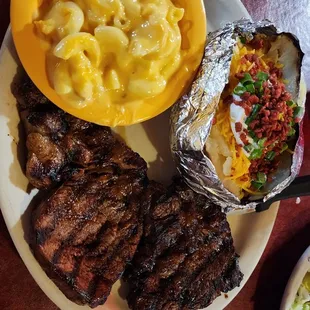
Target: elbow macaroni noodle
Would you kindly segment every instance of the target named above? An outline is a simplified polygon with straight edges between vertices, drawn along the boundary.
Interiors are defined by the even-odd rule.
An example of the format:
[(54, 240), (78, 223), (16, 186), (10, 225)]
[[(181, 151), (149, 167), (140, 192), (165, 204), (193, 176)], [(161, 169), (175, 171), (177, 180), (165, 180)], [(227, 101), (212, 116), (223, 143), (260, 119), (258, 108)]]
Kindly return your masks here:
[(180, 67), (182, 58), (181, 44), (182, 38), (178, 22), (183, 18), (184, 9), (175, 7), (170, 0), (84, 0), (62, 1), (52, 1), (48, 13), (40, 20), (35, 22), (37, 29), (51, 44), (51, 49), (49, 53), (53, 60), (48, 62), (51, 81), (56, 92), (73, 106), (82, 108), (93, 102), (101, 102), (108, 106), (112, 104), (119, 104), (156, 96), (164, 91), (168, 81)]

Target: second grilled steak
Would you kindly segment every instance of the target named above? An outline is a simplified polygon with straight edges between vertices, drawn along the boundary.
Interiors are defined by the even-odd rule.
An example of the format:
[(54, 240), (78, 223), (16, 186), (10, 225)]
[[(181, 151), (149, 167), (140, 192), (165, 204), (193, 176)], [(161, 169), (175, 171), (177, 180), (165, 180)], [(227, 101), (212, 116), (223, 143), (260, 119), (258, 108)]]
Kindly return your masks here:
[(146, 212), (144, 232), (139, 246), (132, 262), (127, 269), (125, 277), (131, 288), (128, 297), (128, 302), (131, 309), (138, 310), (156, 310), (167, 309), (171, 310), (192, 309), (200, 309), (209, 305), (222, 292), (227, 292), (239, 285), (243, 277), (238, 265), (238, 256), (235, 251), (229, 225), (224, 214), (219, 207), (209, 204), (203, 196), (196, 194), (179, 181), (169, 193), (157, 187), (153, 190), (159, 198), (151, 202), (150, 209)]
[(113, 285), (121, 276), (127, 263), (131, 261), (141, 236), (143, 225), (140, 211), (143, 204), (141, 197), (147, 185), (147, 181), (144, 175), (136, 171), (123, 171), (113, 166), (107, 166), (103, 169), (92, 172), (66, 182), (53, 194), (37, 208), (33, 223), (36, 239), (36, 244), (34, 248), (35, 255), (47, 273), (55, 282), (68, 298), (78, 303), (85, 304), (95, 307), (105, 302)]

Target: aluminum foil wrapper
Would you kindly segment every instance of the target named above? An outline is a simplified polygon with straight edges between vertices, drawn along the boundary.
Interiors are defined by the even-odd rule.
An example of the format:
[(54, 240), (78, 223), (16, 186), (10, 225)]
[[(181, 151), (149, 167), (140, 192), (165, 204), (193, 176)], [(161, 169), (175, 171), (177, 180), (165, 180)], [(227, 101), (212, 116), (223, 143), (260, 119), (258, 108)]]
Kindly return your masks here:
[[(240, 35), (251, 41), (254, 34), (278, 35), (282, 34), (270, 21), (266, 20), (255, 23), (249, 20), (243, 19), (229, 24), (221, 29), (209, 34), (208, 40), (202, 62), (196, 77), (190, 89), (174, 106), (171, 113), (171, 130), (170, 134), (171, 148), (178, 170), (189, 186), (195, 191), (207, 196), (215, 203), (223, 207), (224, 212), (242, 210), (249, 211), (254, 210), (258, 204), (271, 198), (278, 194), (291, 183), (298, 174), (302, 163), (304, 144), (302, 132), (302, 124), (299, 124), (294, 153), (282, 162), (277, 172), (275, 180), (268, 185), (268, 195), (256, 197), (255, 201), (251, 200), (242, 201), (224, 187), (217, 174), (214, 166), (205, 152), (205, 145), (210, 132), (218, 103), (225, 86), (228, 82), (232, 57), (237, 40)], [(291, 34), (285, 33), (293, 42), (294, 46), (298, 49), (300, 58), (297, 62), (297, 76), (287, 88), (292, 95), (293, 99), (298, 99), (298, 105), (304, 105), (306, 88), (301, 89), (301, 63), (303, 55), (297, 39)]]

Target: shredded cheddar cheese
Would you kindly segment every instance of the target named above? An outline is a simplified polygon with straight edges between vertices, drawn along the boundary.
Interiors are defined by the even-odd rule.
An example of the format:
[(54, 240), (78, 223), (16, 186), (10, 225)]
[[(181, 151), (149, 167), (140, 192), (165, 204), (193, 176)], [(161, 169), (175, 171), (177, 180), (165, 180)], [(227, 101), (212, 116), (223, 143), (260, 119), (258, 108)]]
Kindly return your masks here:
[(250, 160), (248, 159), (240, 147), (238, 147), (234, 136), (230, 126), (230, 117), (229, 106), (223, 104), (223, 100), (221, 99), (216, 117), (219, 120), (216, 125), (217, 125), (228, 146), (230, 150), (232, 159), (231, 172), (231, 176), (226, 178), (226, 180), (234, 180), (241, 188), (246, 189), (251, 188), (251, 182), (249, 173), (249, 169), (251, 164)]

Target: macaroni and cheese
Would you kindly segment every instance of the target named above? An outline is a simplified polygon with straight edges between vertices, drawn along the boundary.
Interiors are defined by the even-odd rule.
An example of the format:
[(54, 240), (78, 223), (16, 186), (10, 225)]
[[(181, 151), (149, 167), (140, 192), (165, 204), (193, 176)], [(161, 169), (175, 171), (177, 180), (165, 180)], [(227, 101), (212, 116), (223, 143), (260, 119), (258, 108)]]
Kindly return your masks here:
[(181, 66), (182, 56), (181, 42), (182, 38), (178, 23), (183, 18), (184, 9), (176, 7), (170, 0), (85, 0), (59, 1), (53, 0), (43, 18), (35, 22), (36, 27), (39, 32), (50, 44), (47, 60), (50, 81), (57, 93), (67, 102), (76, 107), (82, 108), (93, 102), (109, 107), (114, 104), (118, 105), (156, 96), (160, 94), (165, 90), (167, 83)]

